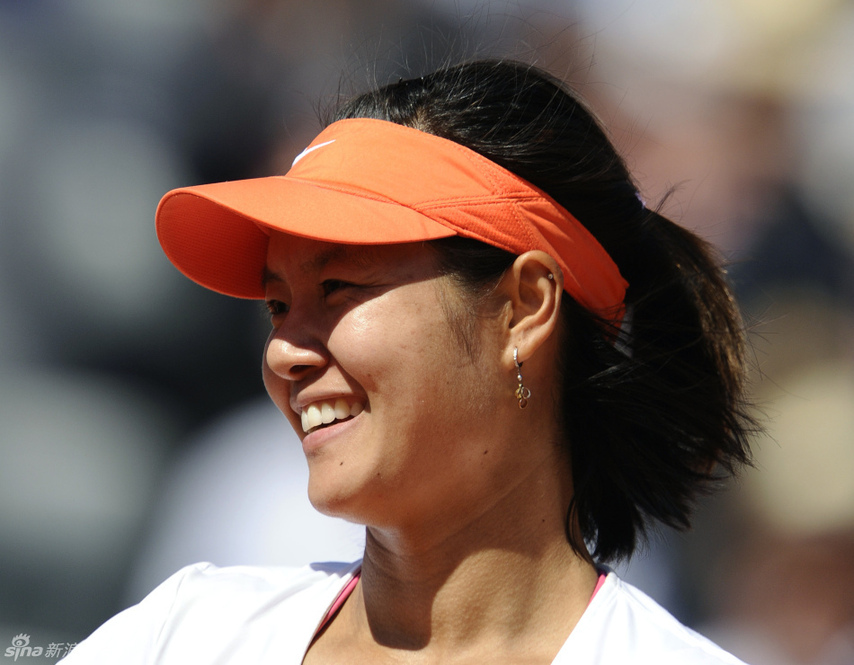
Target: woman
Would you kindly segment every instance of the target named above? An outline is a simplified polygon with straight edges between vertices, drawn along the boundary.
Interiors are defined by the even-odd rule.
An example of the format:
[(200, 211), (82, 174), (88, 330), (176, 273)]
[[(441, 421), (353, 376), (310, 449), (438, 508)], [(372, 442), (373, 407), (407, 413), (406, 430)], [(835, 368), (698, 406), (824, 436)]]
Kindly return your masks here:
[(692, 498), (716, 478), (747, 461), (740, 322), (720, 270), (701, 240), (643, 206), (624, 164), (587, 110), (556, 80), (533, 67), (510, 62), (476, 62), (389, 86), (350, 100), (284, 176), (186, 188), (167, 193), (158, 210), (158, 236), (171, 261), (192, 280), (227, 295), (265, 300), (273, 323), (262, 366), (267, 391), (300, 435), (310, 470), (309, 495), (317, 509), (367, 526), (364, 560), (288, 570), (192, 566), (173, 576), (139, 605), (118, 615), (73, 651), (67, 662), (214, 663), (428, 663), (719, 664), (740, 662), (676, 622), (661, 608), (600, 565), (630, 555), (650, 522), (687, 528)]

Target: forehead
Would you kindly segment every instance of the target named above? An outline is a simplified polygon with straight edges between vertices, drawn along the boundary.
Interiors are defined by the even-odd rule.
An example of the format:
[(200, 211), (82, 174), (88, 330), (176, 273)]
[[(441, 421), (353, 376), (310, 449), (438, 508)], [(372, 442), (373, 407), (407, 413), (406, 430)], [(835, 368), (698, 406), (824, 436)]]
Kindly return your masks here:
[(431, 265), (435, 265), (435, 254), (427, 248), (426, 242), (388, 245), (355, 245), (332, 243), (287, 235), (282, 233), (272, 233), (269, 241), (264, 278), (265, 283), (281, 277), (282, 273), (296, 272), (302, 274), (313, 274), (321, 272), (327, 268), (343, 266), (364, 270), (379, 269), (385, 267), (424, 265), (426, 259)]

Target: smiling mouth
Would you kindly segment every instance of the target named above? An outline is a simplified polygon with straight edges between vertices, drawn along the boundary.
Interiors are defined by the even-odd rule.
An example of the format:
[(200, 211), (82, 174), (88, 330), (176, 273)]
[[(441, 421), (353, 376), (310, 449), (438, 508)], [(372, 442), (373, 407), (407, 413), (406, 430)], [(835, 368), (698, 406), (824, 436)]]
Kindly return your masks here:
[(316, 402), (303, 409), (300, 415), (302, 429), (307, 434), (337, 422), (341, 422), (351, 419), (363, 411), (364, 405), (360, 402), (349, 403), (341, 397), (336, 400)]

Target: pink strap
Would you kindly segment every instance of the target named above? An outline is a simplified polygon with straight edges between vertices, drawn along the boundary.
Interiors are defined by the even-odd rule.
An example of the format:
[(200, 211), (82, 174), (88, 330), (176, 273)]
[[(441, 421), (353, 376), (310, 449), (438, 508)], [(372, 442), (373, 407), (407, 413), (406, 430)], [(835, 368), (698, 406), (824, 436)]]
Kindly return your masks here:
[(597, 582), (588, 604), (589, 605), (595, 597), (604, 584), (607, 578), (607, 573), (600, 572)]
[(334, 617), (343, 605), (358, 583), (360, 578), (360, 572), (357, 572), (346, 584), (338, 595), (321, 622), (316, 632), (318, 633), (323, 630)]

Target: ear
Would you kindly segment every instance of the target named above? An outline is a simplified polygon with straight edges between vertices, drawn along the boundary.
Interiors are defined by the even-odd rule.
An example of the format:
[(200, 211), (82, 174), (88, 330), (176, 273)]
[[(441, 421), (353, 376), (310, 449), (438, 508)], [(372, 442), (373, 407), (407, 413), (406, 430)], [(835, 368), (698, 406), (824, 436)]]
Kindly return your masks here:
[(530, 358), (555, 332), (558, 326), (560, 308), (563, 291), (563, 275), (555, 260), (548, 254), (540, 250), (533, 250), (520, 255), (505, 274), (500, 287), (504, 292), (508, 304), (507, 315), (507, 342), (505, 350), (511, 366), (513, 350), (517, 348), (520, 361)]

